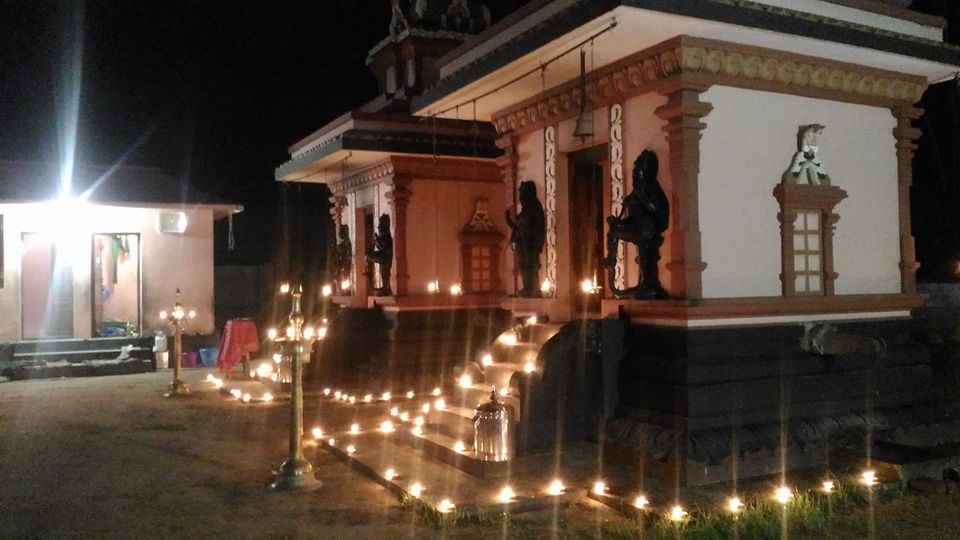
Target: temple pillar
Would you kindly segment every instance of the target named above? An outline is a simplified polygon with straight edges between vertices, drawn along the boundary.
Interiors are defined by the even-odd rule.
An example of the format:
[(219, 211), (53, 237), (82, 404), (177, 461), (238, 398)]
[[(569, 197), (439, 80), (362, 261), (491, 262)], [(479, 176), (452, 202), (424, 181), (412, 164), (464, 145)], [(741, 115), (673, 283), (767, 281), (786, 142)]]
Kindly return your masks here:
[(391, 190), (386, 195), (392, 210), (394, 245), (394, 263), (395, 283), (394, 292), (395, 296), (406, 296), (408, 292), (409, 277), (407, 251), (407, 211), (412, 193), (408, 187), (412, 180), (409, 176), (395, 174), (390, 182)]
[(346, 197), (339, 195), (333, 195), (328, 199), (330, 202), (330, 214), (335, 226), (334, 231), (336, 233), (343, 222), (342, 215), (343, 209), (346, 205)]
[[(517, 166), (519, 159), (517, 148), (518, 138), (512, 134), (507, 134), (495, 140), (496, 147), (502, 149), (504, 154), (496, 159), (496, 163), (500, 169), (503, 180), (506, 207), (517, 207)], [(513, 252), (508, 250), (505, 263), (506, 274), (510, 277), (506, 293), (515, 294), (518, 289), (516, 263), (515, 257), (510, 255)]]
[(912, 122), (923, 114), (923, 109), (909, 106), (891, 108), (891, 112), (896, 120), (896, 125), (893, 130), (893, 134), (896, 140), (896, 149), (898, 164), (899, 241), (900, 251), (901, 292), (907, 294), (916, 293), (916, 272), (919, 266), (915, 258), (915, 249), (914, 238), (911, 231), (911, 212), (910, 191), (912, 184), (912, 160), (917, 147), (916, 140), (921, 136), (921, 130), (912, 126)]
[(667, 97), (667, 103), (657, 108), (655, 114), (667, 123), (661, 129), (666, 135), (669, 151), (668, 167), (671, 181), (670, 200), (670, 260), (665, 265), (671, 277), (669, 291), (672, 296), (688, 299), (702, 299), (702, 274), (706, 266), (701, 257), (701, 235), (699, 227), (698, 187), (700, 153), (699, 143), (706, 124), (700, 120), (712, 111), (712, 106), (699, 100), (700, 94), (710, 86), (678, 78), (675, 82), (669, 83), (658, 92)]

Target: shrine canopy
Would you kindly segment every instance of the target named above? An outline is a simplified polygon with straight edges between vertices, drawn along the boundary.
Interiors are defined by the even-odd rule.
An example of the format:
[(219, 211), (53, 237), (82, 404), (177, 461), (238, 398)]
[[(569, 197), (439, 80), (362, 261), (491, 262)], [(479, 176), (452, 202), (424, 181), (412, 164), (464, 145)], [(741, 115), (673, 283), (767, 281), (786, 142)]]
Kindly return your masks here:
[[(579, 54), (563, 54), (581, 48), (588, 53), (588, 70), (612, 65), (638, 51), (645, 50), (679, 36), (732, 43), (863, 66), (879, 71), (923, 77), (929, 85), (952, 77), (960, 64), (960, 48), (943, 42), (944, 19), (911, 11), (897, 5), (904, 2), (864, 0), (703, 0), (695, 2), (671, 2), (659, 0), (635, 0), (558, 2), (535, 0), (439, 59), (439, 82), (412, 100), (412, 110), (418, 115), (451, 117), (459, 104), (476, 103), (477, 119), (491, 121), (518, 103), (533, 99), (546, 89), (577, 79), (580, 68)], [(902, 90), (915, 92), (918, 101), (923, 88)]]
[(495, 133), (489, 122), (476, 123), (466, 120), (416, 117), (407, 115), (350, 111), (289, 147), (291, 159), (276, 168), (275, 179), (281, 181), (315, 182), (326, 183), (340, 179), (342, 175), (362, 169), (395, 155), (440, 155), (448, 157), (477, 158), (495, 158), (501, 154), (494, 144)]

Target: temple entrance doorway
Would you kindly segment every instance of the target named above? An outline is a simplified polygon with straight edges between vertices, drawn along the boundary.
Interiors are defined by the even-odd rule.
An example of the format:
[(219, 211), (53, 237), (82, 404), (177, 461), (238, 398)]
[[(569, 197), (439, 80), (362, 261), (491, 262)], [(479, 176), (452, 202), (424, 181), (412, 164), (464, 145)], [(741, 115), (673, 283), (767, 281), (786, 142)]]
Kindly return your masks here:
[(601, 261), (603, 257), (604, 235), (604, 180), (608, 166), (607, 145), (599, 145), (567, 154), (570, 192), (569, 202), (571, 235), (570, 264), (571, 304), (574, 309), (574, 315), (590, 316), (599, 312), (602, 290), (584, 291), (586, 282), (602, 287), (604, 282)]

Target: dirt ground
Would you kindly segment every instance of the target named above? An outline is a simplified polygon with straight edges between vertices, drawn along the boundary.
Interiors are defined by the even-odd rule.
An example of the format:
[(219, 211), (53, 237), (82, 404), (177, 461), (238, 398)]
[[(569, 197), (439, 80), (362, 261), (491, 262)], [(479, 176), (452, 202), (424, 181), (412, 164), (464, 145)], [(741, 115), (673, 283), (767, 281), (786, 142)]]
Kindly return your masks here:
[[(273, 471), (286, 456), (286, 403), (245, 406), (224, 398), (201, 381), (207, 371), (190, 370), (187, 378), (196, 392), (189, 398), (173, 400), (160, 397), (170, 373), (0, 383), (0, 538), (407, 538), (548, 538), (633, 537), (638, 533), (629, 521), (587, 499), (567, 507), (493, 520), (486, 523), (442, 528), (421, 521), (385, 489), (348, 468), (326, 451), (310, 448), (307, 455), (317, 467), (324, 488), (305, 494), (274, 494), (265, 489)], [(960, 538), (960, 496), (909, 495), (876, 509), (876, 538)], [(859, 516), (850, 516), (834, 530), (837, 537), (862, 538), (866, 530)]]
[[(286, 457), (287, 403), (244, 406), (217, 393), (201, 380), (207, 371), (190, 370), (187, 376), (195, 395), (174, 401), (160, 396), (171, 375), (167, 373), (0, 383), (0, 538), (67, 537), (155, 538), (166, 537), (216, 538), (468, 538), (503, 535), (503, 523), (485, 530), (459, 527), (447, 531), (416, 521), (414, 513), (401, 507), (395, 495), (353, 471), (326, 451), (308, 448), (307, 456), (317, 467), (324, 486), (317, 492), (302, 494), (274, 494), (265, 489), (273, 471)], [(521, 523), (510, 535), (540, 537)]]

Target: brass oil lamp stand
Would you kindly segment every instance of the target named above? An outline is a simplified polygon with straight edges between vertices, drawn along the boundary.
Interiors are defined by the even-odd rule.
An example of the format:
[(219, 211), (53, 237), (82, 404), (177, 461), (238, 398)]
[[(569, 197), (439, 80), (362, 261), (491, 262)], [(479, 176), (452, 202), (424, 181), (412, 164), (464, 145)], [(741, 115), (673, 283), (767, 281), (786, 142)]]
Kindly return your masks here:
[(165, 321), (174, 326), (174, 342), (173, 346), (174, 364), (173, 380), (164, 395), (166, 397), (172, 397), (185, 396), (190, 394), (190, 390), (188, 384), (181, 379), (182, 347), (182, 339), (183, 327), (187, 318), (192, 319), (196, 317), (196, 312), (193, 310), (185, 311), (181, 301), (181, 291), (177, 287), (176, 294), (176, 300), (173, 309), (169, 314), (165, 311), (161, 311), (159, 314), (160, 319)]
[(305, 336), (303, 328), (304, 320), (300, 305), (302, 293), (302, 285), (291, 292), (292, 308), (288, 320), (288, 326), (285, 334), (274, 337), (275, 341), (281, 344), (284, 354), (292, 357), (290, 396), (289, 455), (277, 472), (275, 480), (269, 485), (272, 491), (313, 491), (323, 486), (322, 482), (315, 477), (313, 465), (305, 458), (302, 450), (303, 410), (302, 380), (303, 376), (303, 356), (312, 335)]

